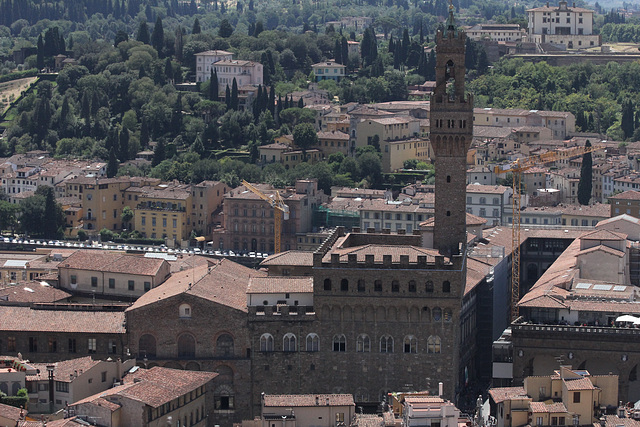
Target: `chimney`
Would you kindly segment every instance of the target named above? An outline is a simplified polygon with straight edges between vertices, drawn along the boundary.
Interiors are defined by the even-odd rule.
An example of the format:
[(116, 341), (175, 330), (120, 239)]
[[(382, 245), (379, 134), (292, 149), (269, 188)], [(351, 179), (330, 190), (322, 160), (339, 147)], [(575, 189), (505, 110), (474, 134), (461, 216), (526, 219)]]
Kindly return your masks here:
[(626, 416), (626, 412), (624, 407), (622, 403), (622, 401), (619, 402), (618, 411), (618, 417), (621, 418), (625, 418)]
[(439, 397), (442, 397), (443, 393), (443, 382), (439, 382), (438, 385), (438, 393)]

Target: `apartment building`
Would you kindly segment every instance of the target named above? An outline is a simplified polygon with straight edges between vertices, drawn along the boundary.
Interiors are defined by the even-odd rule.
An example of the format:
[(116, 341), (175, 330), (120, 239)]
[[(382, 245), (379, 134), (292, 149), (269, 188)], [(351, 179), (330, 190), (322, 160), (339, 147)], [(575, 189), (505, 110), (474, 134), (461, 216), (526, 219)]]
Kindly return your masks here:
[(174, 241), (187, 240), (193, 228), (192, 217), (194, 203), (192, 193), (188, 185), (172, 183), (170, 184), (161, 184), (157, 186), (147, 186), (139, 188), (138, 202), (134, 208), (134, 229), (140, 231), (144, 237), (158, 239), (173, 239)]
[(318, 82), (324, 80), (333, 80), (338, 82), (345, 77), (346, 73), (346, 66), (338, 63), (334, 61), (324, 61), (326, 62), (317, 63), (312, 65), (312, 69), (315, 77), (315, 81)]
[[(243, 251), (274, 252), (274, 240), (275, 226), (274, 211), (268, 203), (255, 194), (241, 186), (225, 194), (223, 206), (224, 229), (219, 232), (214, 232), (214, 241), (220, 249), (230, 249), (236, 251)], [(295, 187), (279, 190), (280, 194), (289, 208), (289, 219), (282, 222), (282, 250), (296, 248), (297, 234), (312, 231), (311, 219), (314, 208), (321, 205), (327, 199), (323, 191), (317, 188), (317, 179), (297, 180)], [(262, 191), (269, 196), (276, 191), (270, 185), (256, 185)]]
[(513, 195), (513, 190), (509, 187), (494, 185), (496, 186), (476, 184), (467, 185), (466, 198), (467, 213), (478, 216), (487, 220), (490, 225), (502, 225), (507, 218), (503, 218), (506, 208), (511, 206), (511, 198)]
[(610, 216), (612, 217), (624, 214), (630, 215), (636, 218), (640, 218), (640, 191), (634, 190), (629, 190), (622, 193), (609, 196), (610, 210)]
[(76, 293), (127, 297), (136, 298), (165, 281), (170, 275), (170, 267), (167, 261), (160, 259), (143, 257), (135, 255), (125, 255), (114, 253), (87, 251), (77, 251), (58, 266), (60, 288)]
[(358, 206), (360, 215), (360, 226), (362, 230), (367, 230), (372, 228), (379, 232), (386, 229), (396, 232), (401, 230), (408, 234), (412, 234), (415, 230), (419, 230), (421, 223), (434, 216), (435, 198), (433, 193), (431, 194), (426, 194), (421, 197), (407, 198), (402, 201), (391, 201), (383, 199), (379, 199), (362, 200)]

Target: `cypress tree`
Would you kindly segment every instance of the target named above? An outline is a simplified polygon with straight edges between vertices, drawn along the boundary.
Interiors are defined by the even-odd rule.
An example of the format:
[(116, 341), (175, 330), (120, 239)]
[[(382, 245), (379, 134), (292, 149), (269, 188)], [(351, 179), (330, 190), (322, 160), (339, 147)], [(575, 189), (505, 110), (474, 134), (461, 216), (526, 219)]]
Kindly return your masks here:
[(343, 64), (342, 52), (341, 47), (340, 41), (337, 39), (335, 40), (334, 49), (334, 56), (335, 62), (339, 64)]
[(195, 18), (194, 23), (192, 29), (192, 34), (199, 34), (201, 33), (201, 29), (200, 24), (198, 18)]
[(225, 101), (228, 111), (231, 107), (231, 92), (228, 84), (226, 85), (225, 96)]
[(152, 161), (152, 167), (156, 166), (160, 163), (165, 160), (166, 154), (166, 147), (164, 138), (161, 138), (158, 142), (156, 146), (154, 151), (154, 155)]
[[(578, 185), (578, 202), (582, 205), (588, 205), (591, 197), (592, 187), (592, 153), (584, 153), (582, 161), (580, 179)], [(591, 147), (591, 143), (588, 139), (585, 144), (585, 148)]]
[(37, 41), (37, 66), (38, 70), (42, 70), (44, 67), (44, 45), (42, 35), (40, 34)]
[(624, 134), (625, 139), (629, 139), (633, 135), (635, 128), (634, 114), (634, 110), (633, 105), (631, 101), (627, 99), (622, 103), (622, 109), (621, 128)]
[(150, 44), (150, 36), (148, 28), (147, 23), (146, 21), (142, 21), (139, 25), (136, 35), (136, 40), (141, 42), (145, 44)]
[(112, 148), (109, 151), (109, 156), (108, 160), (106, 173), (108, 178), (111, 178), (116, 176), (118, 169), (119, 163), (117, 159), (114, 147), (110, 147)]
[(171, 121), (172, 131), (177, 134), (181, 133), (183, 123), (182, 116), (182, 108), (183, 110), (182, 101), (182, 94), (178, 92), (178, 94)]
[(165, 63), (165, 76), (168, 81), (172, 80), (174, 76), (173, 68), (172, 64), (171, 59), (170, 57), (167, 57)]
[(119, 156), (120, 160), (124, 162), (129, 160), (129, 129), (123, 128), (120, 133), (119, 140)]
[(151, 38), (152, 45), (157, 52), (160, 58), (164, 57), (163, 53), (164, 41), (164, 32), (162, 22), (162, 18), (158, 17), (155, 24)]
[(237, 83), (235, 76), (232, 82), (231, 99), (231, 108), (238, 111), (239, 105), (238, 86)]
[(342, 36), (341, 40), (342, 62), (343, 65), (348, 66), (349, 59), (348, 48), (348, 43), (346, 37)]
[(144, 117), (142, 120), (141, 126), (140, 137), (140, 146), (143, 148), (147, 147), (149, 143), (150, 139), (149, 128), (147, 121)]

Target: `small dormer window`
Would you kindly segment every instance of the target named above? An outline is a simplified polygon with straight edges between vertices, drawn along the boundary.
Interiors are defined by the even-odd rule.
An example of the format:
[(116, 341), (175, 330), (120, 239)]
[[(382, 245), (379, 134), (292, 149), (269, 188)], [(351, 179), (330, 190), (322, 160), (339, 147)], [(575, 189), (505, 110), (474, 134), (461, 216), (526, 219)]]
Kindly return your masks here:
[(192, 312), (191, 308), (189, 304), (181, 304), (179, 308), (179, 317), (182, 318), (191, 318), (192, 316)]

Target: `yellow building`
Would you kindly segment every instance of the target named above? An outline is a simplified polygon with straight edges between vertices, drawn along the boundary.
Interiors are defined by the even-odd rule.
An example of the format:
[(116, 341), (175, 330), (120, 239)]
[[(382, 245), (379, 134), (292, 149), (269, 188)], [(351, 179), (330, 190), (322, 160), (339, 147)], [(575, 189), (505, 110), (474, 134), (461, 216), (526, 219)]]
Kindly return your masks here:
[(574, 370), (567, 366), (562, 366), (551, 376), (531, 376), (524, 379), (524, 387), (513, 387), (493, 388), (488, 391), (491, 398), (491, 414), (496, 417), (497, 427), (513, 427), (525, 425), (534, 425), (539, 427), (560, 426), (591, 425), (599, 421), (599, 417), (607, 407), (615, 407), (618, 403), (618, 375), (591, 375), (587, 370)]
[(63, 197), (77, 197), (82, 205), (82, 217), (83, 229), (92, 234), (96, 234), (103, 228), (113, 231), (120, 231), (124, 228), (121, 220), (122, 209), (126, 206), (133, 208), (138, 199), (125, 197), (125, 190), (131, 187), (139, 187), (157, 184), (161, 181), (153, 178), (133, 177), (103, 178), (91, 177), (77, 177), (66, 182)]
[[(291, 151), (285, 152), (281, 154), (281, 161), (287, 170), (294, 167), (299, 164), (303, 162), (303, 152), (300, 150)], [(319, 150), (315, 149), (306, 150), (306, 162), (312, 164), (322, 160), (322, 154)]]
[(140, 231), (144, 237), (161, 239), (170, 238), (176, 240), (187, 240), (193, 229), (192, 215), (193, 207), (193, 198), (192, 193), (187, 185), (169, 184), (164, 184), (156, 186), (141, 187), (138, 197), (138, 202), (134, 209), (134, 229)]
[(426, 162), (430, 161), (430, 155), (432, 152), (431, 145), (428, 139), (407, 139), (409, 140), (391, 141), (387, 141), (381, 142), (382, 160), (383, 172), (391, 172), (404, 168), (404, 160), (415, 159)]

